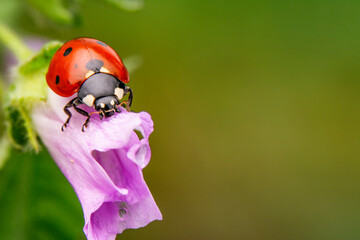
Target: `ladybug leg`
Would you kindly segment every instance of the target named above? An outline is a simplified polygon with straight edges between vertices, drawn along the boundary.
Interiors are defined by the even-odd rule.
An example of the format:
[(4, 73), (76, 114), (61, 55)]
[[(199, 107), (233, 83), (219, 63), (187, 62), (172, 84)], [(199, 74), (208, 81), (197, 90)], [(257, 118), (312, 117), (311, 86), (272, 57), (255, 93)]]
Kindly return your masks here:
[(66, 121), (63, 125), (61, 129), (63, 132), (64, 130), (67, 126), (72, 116), (71, 112), (67, 109), (71, 107), (72, 107), (74, 102), (77, 98), (75, 98), (73, 99), (67, 103), (67, 105), (63, 108), (64, 112), (68, 115), (68, 119)]
[(124, 93), (125, 95), (129, 93), (129, 95), (126, 108), (129, 112), (130, 110), (130, 108), (132, 104), (133, 94), (133, 93), (132, 89), (128, 86), (126, 86), (125, 89)]
[(106, 113), (104, 109), (102, 109), (100, 114), (98, 114), (102, 116), (100, 117), (102, 121), (103, 117), (105, 117), (106, 115)]
[(99, 114), (100, 120), (102, 120), (104, 116), (103, 112), (100, 112)]
[(86, 121), (85, 122), (82, 127), (82, 132), (86, 131), (85, 130), (85, 126), (86, 128), (91, 117), (89, 113), (84, 110), (77, 107), (78, 105), (82, 104), (81, 102), (77, 100), (77, 101), (75, 100), (72, 105), (77, 112), (87, 117)]
[(90, 119), (90, 115), (86, 120), (82, 127), (82, 132), (85, 132), (85, 126), (86, 128)]

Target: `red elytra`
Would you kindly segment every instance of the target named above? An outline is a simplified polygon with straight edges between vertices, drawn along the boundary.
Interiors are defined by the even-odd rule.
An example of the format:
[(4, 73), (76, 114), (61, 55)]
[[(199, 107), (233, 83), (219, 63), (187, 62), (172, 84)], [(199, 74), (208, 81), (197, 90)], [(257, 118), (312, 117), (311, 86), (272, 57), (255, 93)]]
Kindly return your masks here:
[(118, 54), (108, 45), (98, 40), (90, 38), (76, 38), (65, 43), (55, 54), (50, 62), (49, 69), (46, 75), (46, 79), (47, 83), (52, 90), (59, 95), (64, 97), (68, 97), (79, 91), (80, 86), (93, 74), (99, 72), (109, 73), (124, 83), (129, 83), (129, 77), (128, 72)]

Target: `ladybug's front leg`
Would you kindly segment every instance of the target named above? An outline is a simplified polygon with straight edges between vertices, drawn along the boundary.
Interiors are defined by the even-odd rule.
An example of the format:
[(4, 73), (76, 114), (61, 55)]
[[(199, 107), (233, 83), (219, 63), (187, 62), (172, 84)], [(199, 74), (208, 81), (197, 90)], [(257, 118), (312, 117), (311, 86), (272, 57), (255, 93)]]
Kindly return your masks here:
[(129, 93), (129, 95), (126, 108), (129, 112), (130, 110), (130, 108), (132, 104), (133, 94), (133, 93), (132, 89), (128, 86), (126, 86), (125, 89), (124, 93), (125, 95)]
[(85, 126), (86, 128), (91, 117), (89, 113), (84, 110), (77, 107), (78, 105), (82, 104), (79, 100), (75, 100), (73, 103), (73, 106), (76, 111), (81, 114), (87, 117), (87, 118), (85, 122), (82, 127), (82, 132), (86, 131), (85, 130)]
[(70, 120), (70, 119), (72, 116), (71, 112), (67, 109), (74, 106), (73, 105), (74, 101), (78, 98), (75, 98), (73, 99), (67, 103), (67, 105), (63, 108), (64, 112), (68, 115), (68, 119), (66, 121), (63, 125), (61, 129), (63, 132), (65, 127), (66, 128)]

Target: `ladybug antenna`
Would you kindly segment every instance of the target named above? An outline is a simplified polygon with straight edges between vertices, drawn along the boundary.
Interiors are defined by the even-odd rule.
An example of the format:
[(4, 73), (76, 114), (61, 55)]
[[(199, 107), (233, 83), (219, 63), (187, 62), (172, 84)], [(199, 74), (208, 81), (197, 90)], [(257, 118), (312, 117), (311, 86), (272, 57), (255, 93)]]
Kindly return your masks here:
[(93, 112), (89, 113), (90, 116), (94, 114), (99, 114), (100, 120), (102, 120), (104, 116), (102, 111), (95, 111), (97, 112)]
[[(106, 114), (106, 113), (110, 112), (114, 112), (121, 113), (121, 110), (117, 108), (113, 108), (115, 109), (111, 109), (107, 110), (103, 109), (104, 110), (89, 113), (90, 116), (94, 114), (99, 114), (100, 119), (102, 120), (103, 118)], [(119, 106), (123, 103), (120, 104), (116, 106)]]
[(93, 112), (89, 113), (90, 116), (94, 114), (99, 114), (103, 112), (100, 111), (96, 111), (98, 112)]
[(127, 111), (131, 111), (130, 110), (129, 102), (128, 101), (124, 101), (119, 104), (115, 106), (120, 107), (122, 107), (122, 105), (124, 105), (123, 108), (124, 106), (125, 107)]

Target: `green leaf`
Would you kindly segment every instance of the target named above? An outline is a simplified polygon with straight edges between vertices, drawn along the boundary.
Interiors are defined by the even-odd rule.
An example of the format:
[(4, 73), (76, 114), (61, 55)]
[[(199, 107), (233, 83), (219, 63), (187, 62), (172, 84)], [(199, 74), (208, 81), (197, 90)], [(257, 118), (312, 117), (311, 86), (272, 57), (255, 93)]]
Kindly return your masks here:
[(81, 207), (72, 188), (55, 164), (47, 152), (43, 150), (40, 154), (28, 153), (20, 153), (13, 149), (10, 153), (10, 159), (2, 170), (0, 170), (0, 215), (4, 218), (0, 223), (0, 239), (9, 240), (40, 240), (44, 239), (61, 240), (66, 240), (85, 239), (82, 230), (84, 222)]
[(143, 8), (144, 4), (144, 1), (142, 0), (102, 0), (105, 2), (119, 9), (130, 11), (137, 11)]
[(61, 47), (63, 43), (59, 41), (51, 41), (43, 46), (43, 48), (34, 56), (28, 61), (21, 65), (19, 69), (21, 74), (27, 75), (32, 74), (45, 69), (46, 70), (53, 56), (57, 50)]
[(70, 25), (74, 24), (74, 17), (72, 13), (67, 9), (63, 5), (62, 1), (58, 0), (27, 0), (28, 4), (30, 5), (36, 10), (46, 17), (57, 23), (65, 25)]

